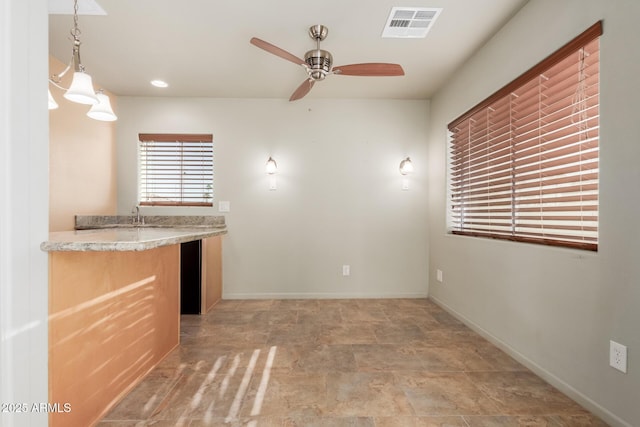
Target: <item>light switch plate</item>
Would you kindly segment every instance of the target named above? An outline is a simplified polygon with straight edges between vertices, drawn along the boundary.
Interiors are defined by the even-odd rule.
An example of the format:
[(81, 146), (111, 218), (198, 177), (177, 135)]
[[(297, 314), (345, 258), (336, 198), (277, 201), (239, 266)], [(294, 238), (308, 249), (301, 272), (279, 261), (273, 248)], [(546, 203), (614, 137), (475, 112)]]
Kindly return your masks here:
[(230, 212), (230, 202), (228, 201), (219, 201), (218, 211), (221, 212)]

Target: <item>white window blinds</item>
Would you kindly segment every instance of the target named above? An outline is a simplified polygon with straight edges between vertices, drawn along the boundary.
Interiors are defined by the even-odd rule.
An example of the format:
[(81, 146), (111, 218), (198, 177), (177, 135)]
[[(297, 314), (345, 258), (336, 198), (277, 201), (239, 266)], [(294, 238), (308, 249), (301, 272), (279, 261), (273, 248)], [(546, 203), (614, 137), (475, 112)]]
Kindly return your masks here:
[(517, 79), (450, 124), (451, 142), (450, 184), (452, 233), (530, 242), (597, 250), (598, 236), (599, 88), (599, 37), (603, 31), (599, 22)]
[(212, 206), (213, 198), (213, 153), (212, 134), (140, 134), (139, 165), (140, 178), (139, 183), (140, 204), (156, 206)]

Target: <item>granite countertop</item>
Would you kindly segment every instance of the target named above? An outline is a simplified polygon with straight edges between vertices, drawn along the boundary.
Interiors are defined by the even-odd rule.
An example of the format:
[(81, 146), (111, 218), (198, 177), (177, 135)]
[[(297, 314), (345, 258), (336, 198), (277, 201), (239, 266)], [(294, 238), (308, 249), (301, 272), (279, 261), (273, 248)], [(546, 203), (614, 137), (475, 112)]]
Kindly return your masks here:
[(75, 231), (49, 232), (49, 240), (42, 243), (40, 247), (42, 251), (141, 251), (226, 234), (227, 230), (224, 216), (148, 216), (140, 217), (140, 223), (134, 216), (75, 216)]
[(166, 228), (200, 228), (225, 227), (225, 216), (172, 216), (142, 215), (138, 218), (132, 215), (116, 215), (112, 216), (98, 215), (75, 215), (75, 230), (92, 229), (117, 228), (163, 227)]
[(44, 251), (141, 251), (169, 245), (192, 241), (225, 234), (227, 233), (227, 227), (206, 227), (189, 228), (183, 227), (178, 228), (144, 227), (114, 228), (53, 232), (49, 233), (49, 240), (42, 243), (40, 248)]

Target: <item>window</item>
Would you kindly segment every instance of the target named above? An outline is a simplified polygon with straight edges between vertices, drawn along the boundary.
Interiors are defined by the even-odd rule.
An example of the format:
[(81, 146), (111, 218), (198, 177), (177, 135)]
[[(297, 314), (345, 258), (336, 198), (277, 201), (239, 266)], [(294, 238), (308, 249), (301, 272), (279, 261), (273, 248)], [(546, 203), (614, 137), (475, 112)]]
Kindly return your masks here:
[(213, 206), (213, 153), (212, 134), (140, 134), (139, 167), (139, 201), (140, 205), (155, 206)]
[(450, 231), (455, 234), (495, 238), (593, 250), (597, 250), (598, 237), (599, 89), (599, 37), (602, 33), (602, 23), (598, 22), (527, 72), (449, 124), (451, 139), (450, 162)]

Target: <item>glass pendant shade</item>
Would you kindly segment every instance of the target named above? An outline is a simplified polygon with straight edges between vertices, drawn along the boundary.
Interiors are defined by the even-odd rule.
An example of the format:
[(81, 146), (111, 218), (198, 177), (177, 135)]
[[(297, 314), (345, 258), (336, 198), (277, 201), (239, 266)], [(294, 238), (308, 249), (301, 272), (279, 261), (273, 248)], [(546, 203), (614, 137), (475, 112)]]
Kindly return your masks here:
[(97, 96), (99, 100), (99, 103), (93, 105), (90, 110), (87, 114), (87, 116), (93, 119), (103, 121), (113, 121), (117, 120), (117, 116), (114, 113), (111, 106), (109, 97), (103, 93), (98, 93)]
[(58, 107), (58, 105), (50, 92), (50, 90), (48, 90), (48, 109), (50, 110), (59, 108)]
[(266, 173), (269, 174), (275, 174), (277, 170), (277, 165), (275, 161), (272, 157), (269, 157), (269, 158), (266, 164)]
[(95, 93), (92, 82), (91, 76), (82, 72), (76, 71), (73, 75), (73, 79), (71, 85), (64, 95), (65, 98), (73, 102), (91, 105), (97, 104), (99, 100)]

